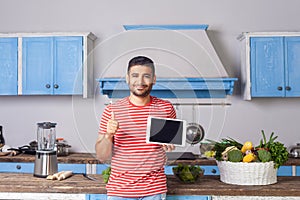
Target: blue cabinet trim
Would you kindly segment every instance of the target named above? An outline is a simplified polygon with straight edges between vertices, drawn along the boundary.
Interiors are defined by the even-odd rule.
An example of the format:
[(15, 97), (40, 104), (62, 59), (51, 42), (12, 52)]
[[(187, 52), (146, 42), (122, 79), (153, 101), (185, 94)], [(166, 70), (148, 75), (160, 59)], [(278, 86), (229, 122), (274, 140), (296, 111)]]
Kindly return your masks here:
[[(156, 96), (160, 98), (224, 98), (228, 95), (232, 95), (234, 83), (238, 78), (162, 78), (157, 80), (152, 89), (151, 95)], [(129, 95), (129, 91), (128, 86), (125, 79), (115, 78), (103, 78), (98, 80), (100, 84), (100, 93), (104, 95), (108, 95), (109, 98), (121, 98), (125, 97)]]
[(204, 24), (189, 24), (187, 25), (123, 25), (124, 29), (127, 30), (196, 30), (206, 30), (208, 29), (208, 25)]

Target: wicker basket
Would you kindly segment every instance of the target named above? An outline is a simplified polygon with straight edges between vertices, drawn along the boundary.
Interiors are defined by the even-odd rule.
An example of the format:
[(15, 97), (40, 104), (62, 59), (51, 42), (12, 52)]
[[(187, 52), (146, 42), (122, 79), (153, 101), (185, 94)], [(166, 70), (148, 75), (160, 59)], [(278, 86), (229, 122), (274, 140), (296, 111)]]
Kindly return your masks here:
[(240, 162), (218, 161), (217, 160), (217, 164), (220, 172), (220, 180), (225, 183), (231, 184), (242, 185), (266, 185), (273, 184), (277, 182), (277, 169), (274, 168), (274, 164), (273, 161), (264, 163), (260, 162), (254, 162), (248, 163)]

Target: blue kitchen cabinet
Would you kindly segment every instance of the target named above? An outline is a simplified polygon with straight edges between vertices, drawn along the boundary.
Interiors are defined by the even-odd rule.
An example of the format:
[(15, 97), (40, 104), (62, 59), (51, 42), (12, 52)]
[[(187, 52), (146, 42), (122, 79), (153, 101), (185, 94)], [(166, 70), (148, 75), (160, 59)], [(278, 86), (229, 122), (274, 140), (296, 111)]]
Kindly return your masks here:
[(296, 166), (296, 176), (300, 176), (300, 166)]
[(61, 171), (72, 171), (74, 173), (86, 173), (86, 164), (70, 164), (62, 163), (64, 164), (60, 163), (62, 164), (59, 163), (58, 165), (58, 169), (59, 173)]
[[(15, 173), (15, 172), (24, 173), (33, 173), (34, 171), (34, 163), (30, 162), (27, 163), (23, 162), (0, 162), (0, 172)], [(58, 166), (58, 171), (71, 171), (74, 173), (86, 173), (86, 164), (71, 164), (59, 163)]]
[(205, 170), (204, 173), (204, 175), (220, 175), (219, 171), (218, 166), (214, 165), (209, 165), (205, 166), (201, 166), (201, 168)]
[(106, 200), (107, 199), (107, 195), (105, 194), (87, 194), (86, 196), (86, 200)]
[(82, 88), (83, 88), (82, 83), (83, 77), (82, 73), (83, 57), (83, 37), (79, 36), (57, 36), (55, 37), (24, 37), (22, 40), (22, 94), (27, 95), (77, 95), (83, 93)]
[(254, 97), (300, 97), (300, 68), (299, 64), (300, 60), (300, 37), (284, 36), (273, 36), (271, 37), (250, 37), (250, 62), (251, 96)]
[(174, 167), (176, 166), (172, 166), (166, 165), (164, 168), (166, 176), (167, 175), (173, 175), (173, 169), (172, 171), (173, 167)]
[[(215, 165), (216, 166), (210, 165), (203, 165), (205, 166), (200, 166), (201, 168), (205, 170), (204, 173), (204, 175), (220, 175), (219, 172), (219, 170), (217, 166)], [(168, 175), (173, 175), (173, 173), (172, 168), (176, 166), (165, 166), (165, 174)]]
[(300, 59), (300, 37), (285, 37), (285, 52), (286, 78), (286, 83), (285, 88), (287, 98), (288, 97), (295, 97), (295, 96), (299, 97), (300, 95), (300, 65), (299, 67)]
[(14, 162), (0, 162), (0, 172), (15, 173), (15, 172), (24, 173), (33, 173), (34, 171), (34, 163), (30, 163)]
[(277, 175), (280, 176), (290, 176), (294, 175), (292, 173), (292, 166), (281, 166), (278, 168)]
[(18, 38), (0, 38), (0, 91), (0, 95), (17, 95), (18, 93)]
[(102, 174), (102, 171), (108, 168), (109, 166), (110, 168), (110, 165), (104, 164), (97, 164), (96, 167), (96, 174)]

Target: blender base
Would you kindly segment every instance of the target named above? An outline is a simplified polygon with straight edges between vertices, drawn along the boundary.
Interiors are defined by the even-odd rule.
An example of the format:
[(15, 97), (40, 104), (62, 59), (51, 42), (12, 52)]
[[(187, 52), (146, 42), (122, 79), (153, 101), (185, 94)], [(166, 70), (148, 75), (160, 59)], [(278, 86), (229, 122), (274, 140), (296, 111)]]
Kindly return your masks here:
[(57, 152), (55, 151), (36, 151), (35, 161), (34, 166), (34, 174), (32, 174), (36, 177), (46, 178), (49, 174), (50, 175), (57, 173), (58, 169), (57, 156)]

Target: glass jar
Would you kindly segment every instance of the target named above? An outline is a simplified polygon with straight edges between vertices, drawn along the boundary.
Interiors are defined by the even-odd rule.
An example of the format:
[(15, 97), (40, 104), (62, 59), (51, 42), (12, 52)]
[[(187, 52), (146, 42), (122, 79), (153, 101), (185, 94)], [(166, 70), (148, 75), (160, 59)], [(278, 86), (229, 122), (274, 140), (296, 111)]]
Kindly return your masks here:
[(43, 151), (51, 151), (55, 150), (56, 132), (55, 128), (56, 124), (56, 123), (47, 122), (43, 122), (41, 123), (37, 123), (38, 127), (37, 131), (37, 135), (38, 149), (36, 150)]

